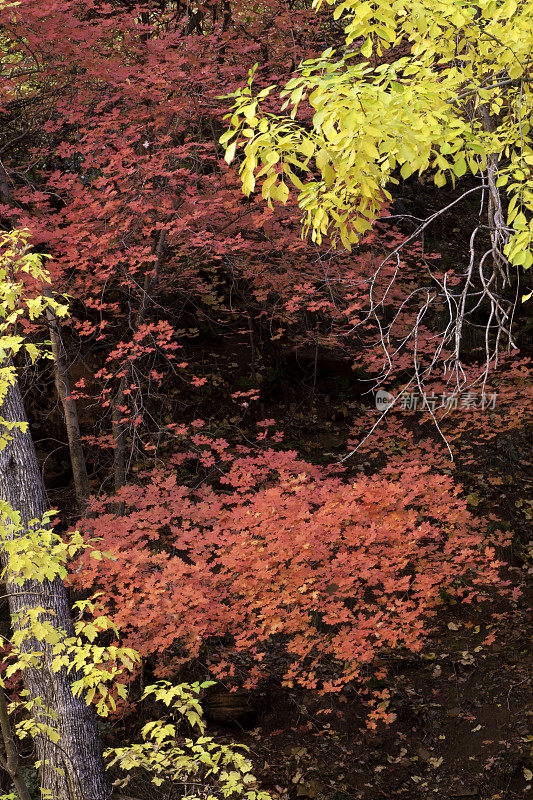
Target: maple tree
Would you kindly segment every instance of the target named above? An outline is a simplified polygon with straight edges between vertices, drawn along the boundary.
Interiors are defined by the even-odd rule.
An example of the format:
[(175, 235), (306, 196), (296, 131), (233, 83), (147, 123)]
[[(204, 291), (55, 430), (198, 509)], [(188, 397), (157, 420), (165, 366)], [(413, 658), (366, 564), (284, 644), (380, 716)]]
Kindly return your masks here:
[[(98, 366), (89, 365), (90, 395), (100, 399), (100, 408), (109, 414), (102, 444), (119, 443), (114, 449), (116, 488), (124, 483), (129, 457), (123, 437), (141, 441), (146, 397), (161, 387), (161, 363), (178, 372), (189, 385), (195, 377), (187, 372), (187, 358), (175, 358), (184, 344), (173, 339), (175, 305), (199, 312), (188, 336), (193, 336), (199, 320), (229, 316), (219, 294), (236, 269), (248, 284), (258, 272), (246, 262), (256, 252), (266, 264), (270, 253), (282, 253), (283, 241), (266, 248), (261, 240), (275, 237), (281, 228), (258, 209), (243, 208), (235, 189), (235, 180), (222, 162), (217, 130), (224, 106), (217, 98), (221, 83), (237, 80), (246, 73), (241, 59), (235, 61), (235, 53), (264, 53), (266, 76), (285, 65), (288, 51), (292, 62), (305, 52), (300, 43), (308, 15), (301, 11), (290, 16), (279, 3), (268, 12), (250, 16), (246, 8), (236, 10), (232, 32), (216, 10), (203, 23), (202, 37), (195, 30), (181, 36), (189, 12), (149, 11), (149, 23), (126, 6), (93, 9), (70, 2), (50, 15), (38, 3), (23, 2), (12, 9), (3, 33), (15, 67), (3, 76), (3, 94), (15, 137), (26, 140), (38, 165), (38, 180), (12, 181), (10, 190), (17, 208), (18, 223), (31, 229), (36, 247), (53, 254), (53, 285), (77, 298), (68, 324), (75, 340), (98, 353)], [(53, 112), (43, 124), (45, 137), (36, 141), (25, 110), (37, 106), (45, 116), (49, 94), (53, 97)], [(20, 152), (15, 148), (4, 162), (7, 177), (20, 171)], [(222, 273), (210, 286), (211, 274), (202, 272), (209, 261)], [(283, 27), (289, 18), (294, 37), (289, 46)], [(159, 320), (146, 319), (156, 297)], [(161, 314), (161, 297), (177, 297)], [(79, 69), (74, 80), (70, 68), (73, 52)], [(69, 31), (69, 38), (56, 37), (57, 28)], [(123, 43), (122, 49), (112, 46), (117, 36)], [(22, 115), (16, 97), (23, 92)], [(130, 339), (123, 340), (123, 331), (130, 330)], [(145, 431), (148, 446), (153, 431)]]

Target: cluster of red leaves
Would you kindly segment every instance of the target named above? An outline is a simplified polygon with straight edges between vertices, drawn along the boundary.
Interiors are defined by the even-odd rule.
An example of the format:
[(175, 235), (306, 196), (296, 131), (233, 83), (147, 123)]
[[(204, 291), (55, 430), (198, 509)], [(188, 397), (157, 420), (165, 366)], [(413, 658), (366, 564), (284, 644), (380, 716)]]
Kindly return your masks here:
[[(151, 392), (155, 366), (169, 365), (170, 346), (147, 321), (144, 331), (136, 330), (135, 316), (146, 297), (146, 277), (153, 277), (148, 299), (159, 326), (166, 325), (177, 335), (204, 320), (242, 325), (241, 311), (236, 321), (232, 303), (259, 295), (265, 299), (273, 291), (287, 291), (304, 259), (305, 245), (299, 237), (293, 208), (279, 218), (260, 203), (250, 203), (243, 198), (237, 174), (225, 164), (218, 140), (229, 104), (219, 98), (242, 83), (254, 61), (259, 61), (258, 85), (266, 85), (289, 75), (300, 60), (314, 53), (321, 21), (312, 10), (291, 10), (283, 0), (269, 0), (256, 9), (243, 2), (207, 2), (194, 11), (184, 4), (146, 3), (141, 6), (126, 2), (107, 5), (67, 0), (62, 4), (22, 0), (5, 15), (5, 43), (10, 66), (0, 77), (0, 108), (12, 129), (3, 159), (18, 207), (18, 223), (31, 229), (35, 245), (55, 258), (50, 264), (56, 291), (67, 291), (74, 299), (69, 323), (73, 340), (98, 357), (82, 393), (100, 401), (105, 425), (107, 403), (127, 369), (137, 368), (137, 387), (143, 398)], [(127, 399), (130, 420), (138, 420), (139, 394)], [(187, 374), (185, 383), (199, 388), (204, 380)], [(166, 242), (158, 256), (156, 243), (163, 232)], [(230, 303), (224, 296), (224, 287), (233, 283)], [(185, 370), (187, 358), (175, 366)]]
[(115, 560), (86, 560), (74, 574), (75, 584), (103, 591), (103, 603), (128, 642), (145, 655), (158, 653), (160, 666), (198, 655), (202, 644), (213, 640), (211, 668), (216, 675), (233, 675), (235, 654), (244, 653), (257, 664), (248, 677), (248, 686), (261, 676), (261, 664), (272, 648), (283, 654), (284, 683), (335, 692), (351, 681), (362, 685), (376, 654), (392, 649), (421, 650), (429, 621), (446, 597), (465, 603), (481, 600), (488, 585), (500, 585), (494, 551), (484, 544), (483, 527), (472, 516), (449, 476), (430, 473), (426, 466), (413, 465), (397, 476), (377, 475), (350, 481), (299, 460), (294, 452), (267, 451), (231, 456), (227, 441), (202, 439), (203, 454), (215, 459), (220, 475), (217, 487), (204, 483), (194, 490), (179, 484), (174, 471), (155, 470), (143, 486), (126, 486), (117, 497), (126, 505), (125, 515), (116, 519), (101, 502), (85, 525)]

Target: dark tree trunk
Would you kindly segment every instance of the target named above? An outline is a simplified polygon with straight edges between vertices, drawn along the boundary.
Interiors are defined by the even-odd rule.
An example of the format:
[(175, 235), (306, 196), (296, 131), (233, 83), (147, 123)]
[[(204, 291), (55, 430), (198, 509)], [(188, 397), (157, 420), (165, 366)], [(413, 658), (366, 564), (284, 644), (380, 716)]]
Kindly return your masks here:
[[(71, 393), (66, 356), (62, 341), (58, 318), (53, 308), (47, 306), (46, 310), (54, 363), (54, 370), (57, 392), (63, 408), (76, 496), (80, 513), (85, 513), (90, 494), (90, 487), (83, 450), (76, 402), (70, 397)], [(43, 294), (49, 298), (53, 295), (49, 289), (44, 289)]]
[[(70, 686), (73, 676), (64, 670), (56, 673), (51, 669), (51, 652), (48, 646), (29, 641), (23, 645), (27, 651), (38, 650), (44, 652), (43, 663), (40, 668), (27, 669), (24, 674), (24, 682), (31, 699), (40, 698), (54, 715), (51, 719), (42, 711), (34, 711), (36, 719), (56, 728), (59, 734), (59, 742), (55, 745), (45, 733), (36, 736), (36, 747), (41, 766), (41, 783), (46, 795), (57, 800), (103, 800), (111, 795), (103, 764), (100, 738), (93, 709), (87, 706), (82, 698), (74, 698)], [(47, 510), (47, 502), (31, 434), (14, 427), (10, 434), (12, 438), (0, 453), (0, 498), (21, 515), (21, 524), (27, 528), (32, 520), (41, 519)], [(73, 630), (67, 596), (62, 582), (58, 577), (52, 582), (27, 581), (22, 587), (12, 582), (8, 572), (6, 578), (10, 609), (14, 629), (20, 626), (19, 618), (31, 608), (41, 607), (50, 612), (49, 620), (59, 629), (72, 636)], [(10, 389), (0, 409), (0, 415), (7, 421), (17, 422), (26, 420), (19, 386), (16, 382)]]
[[(115, 491), (119, 491), (126, 483), (127, 477), (126, 443), (127, 423), (123, 409), (125, 402), (129, 373), (128, 369), (121, 379), (118, 389), (113, 402), (112, 419), (112, 429), (115, 442), (114, 457), (114, 469)], [(163, 257), (166, 239), (166, 231), (162, 230), (159, 235), (155, 251), (156, 259), (154, 272), (146, 271), (141, 302), (134, 321), (133, 332), (137, 333), (144, 321), (151, 302), (151, 294), (157, 283), (159, 271)], [(117, 512), (121, 516), (124, 512), (124, 503), (119, 503)]]

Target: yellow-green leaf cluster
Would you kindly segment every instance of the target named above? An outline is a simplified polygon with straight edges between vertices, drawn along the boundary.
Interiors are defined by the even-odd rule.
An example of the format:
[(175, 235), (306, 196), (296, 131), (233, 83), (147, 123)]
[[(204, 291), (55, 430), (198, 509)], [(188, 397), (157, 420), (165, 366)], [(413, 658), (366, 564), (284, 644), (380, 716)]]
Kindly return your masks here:
[[(24, 275), (29, 277), (34, 285), (50, 284), (49, 272), (43, 267), (44, 256), (31, 252), (29, 243), (30, 233), (24, 229), (6, 232), (0, 235), (0, 405), (15, 380), (14, 368), (11, 363), (11, 357), (23, 348), (33, 363), (40, 357), (51, 357), (47, 346), (38, 345), (14, 331), (17, 322), (21, 317), (33, 321), (43, 314), (47, 308), (51, 308), (57, 316), (64, 316), (67, 312), (67, 306), (59, 302), (51, 296), (37, 295), (33, 292), (26, 293)], [(3, 429), (0, 435), (0, 449), (4, 449), (10, 438), (7, 432), (15, 427), (26, 429), (26, 422), (9, 423), (0, 417), (0, 423)]]
[(243, 746), (228, 746), (217, 743), (210, 737), (202, 735), (195, 739), (186, 736), (180, 739), (179, 720), (186, 719), (192, 728), (197, 727), (203, 734), (204, 727), (199, 699), (199, 690), (210, 683), (172, 685), (166, 681), (147, 687), (143, 696), (152, 696), (169, 708), (170, 714), (162, 719), (147, 723), (141, 731), (142, 741), (126, 747), (109, 749), (105, 755), (110, 759), (109, 766), (118, 768), (125, 776), (117, 783), (122, 786), (127, 785), (132, 773), (137, 770), (147, 771), (155, 785), (170, 788), (173, 783), (192, 787), (185, 795), (190, 800), (214, 800), (218, 798), (245, 798), (249, 800), (269, 800), (269, 795), (259, 790)]
[[(414, 0), (327, 0), (345, 28), (346, 50), (337, 55), (329, 48), (320, 58), (303, 62), (296, 76), (280, 92), (284, 103), (278, 115), (263, 113), (262, 101), (272, 87), (253, 96), (251, 70), (248, 85), (234, 94), (228, 130), (222, 137), (228, 163), (239, 155), (243, 192), (252, 193), (259, 179), (266, 201), (286, 202), (293, 186), (303, 213), (303, 231), (319, 244), (326, 235), (348, 248), (370, 228), (399, 173), (404, 180), (414, 173), (430, 175), (439, 188), (469, 173), (481, 176), (494, 163), (502, 180), (507, 179), (509, 242), (504, 252), (512, 265), (527, 267), (532, 264), (533, 144), (530, 121), (533, 105), (531, 57), (533, 50), (533, 2), (527, 0)], [(298, 121), (298, 110), (303, 103), (312, 110), (312, 124)], [(403, 54), (396, 59), (387, 53), (397, 46)]]

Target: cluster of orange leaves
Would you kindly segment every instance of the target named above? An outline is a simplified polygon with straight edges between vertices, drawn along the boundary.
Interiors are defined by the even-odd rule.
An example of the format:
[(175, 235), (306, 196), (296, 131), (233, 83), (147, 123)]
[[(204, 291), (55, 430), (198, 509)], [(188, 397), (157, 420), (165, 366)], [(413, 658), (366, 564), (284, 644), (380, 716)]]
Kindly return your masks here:
[[(232, 676), (240, 659), (247, 658), (248, 687), (270, 673), (273, 652), (282, 668), (284, 684), (334, 692), (349, 684), (363, 686), (370, 676), (385, 678), (384, 668), (371, 665), (376, 656), (393, 650), (420, 651), (436, 610), (448, 599), (466, 603), (482, 601), (487, 586), (502, 586), (493, 549), (486, 544), (483, 526), (470, 514), (464, 498), (449, 476), (430, 472), (427, 466), (411, 464), (399, 475), (362, 476), (354, 481), (299, 460), (295, 453), (270, 450), (231, 453), (227, 442), (196, 434), (193, 438), (201, 445), (200, 458), (215, 464), (220, 476), (215, 485), (204, 482), (196, 490), (178, 482), (175, 469), (166, 468), (150, 473), (144, 485), (124, 487), (117, 497), (125, 503), (125, 515), (117, 518), (102, 499), (85, 527), (116, 560), (83, 560), (73, 573), (76, 584), (101, 590), (106, 611), (121, 630), (125, 641), (147, 656), (156, 654), (160, 670), (170, 669), (203, 651), (215, 676)], [(183, 463), (193, 455), (182, 454)]]

